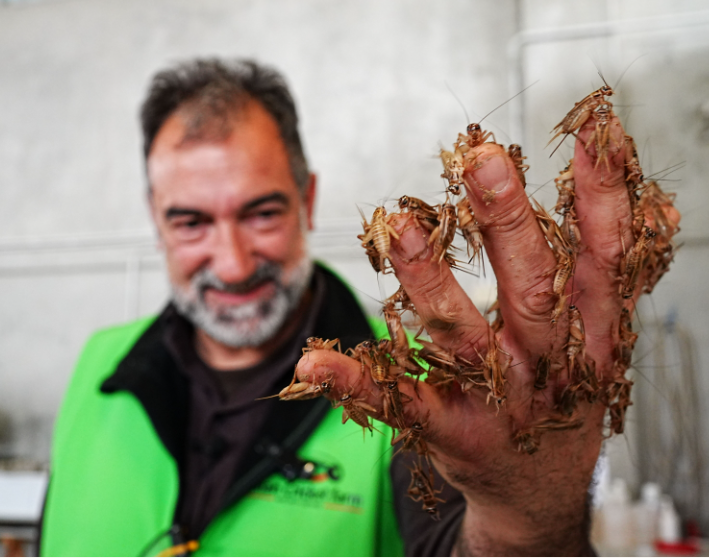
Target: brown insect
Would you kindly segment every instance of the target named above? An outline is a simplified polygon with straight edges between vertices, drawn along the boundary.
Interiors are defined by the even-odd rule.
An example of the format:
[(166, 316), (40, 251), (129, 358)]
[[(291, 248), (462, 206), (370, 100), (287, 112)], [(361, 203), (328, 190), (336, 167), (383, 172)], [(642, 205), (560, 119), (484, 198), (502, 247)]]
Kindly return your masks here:
[(460, 195), (461, 191), (460, 187), (464, 184), (463, 174), (465, 170), (465, 163), (463, 153), (458, 149), (452, 152), (442, 149), (440, 151), (440, 158), (443, 164), (444, 171), (441, 177), (445, 178), (448, 182), (448, 192), (454, 195)]
[(510, 101), (523, 93), (535, 83), (533, 83), (517, 93), (490, 111), (477, 123), (470, 123), (467, 127), (466, 134), (459, 134), (457, 140), (453, 146), (467, 157), (467, 152), (472, 148), (478, 147), (492, 138), (492, 142), (496, 143), (495, 135), (491, 132), (482, 130), (481, 124), (485, 119)]
[(376, 208), (373, 214), (371, 224), (364, 219), (363, 225), (364, 231), (364, 235), (357, 235), (371, 260), (372, 258), (371, 246), (367, 246), (371, 241), (379, 259), (379, 264), (373, 267), (384, 274), (391, 270), (384, 265), (387, 258), (391, 264), (391, 258), (389, 253), (391, 246), (391, 236), (399, 240), (399, 235), (388, 222), (386, 209), (381, 206)]
[(404, 311), (408, 310), (415, 314), (416, 310), (407, 293), (402, 285), (400, 285), (397, 291), (385, 301), (385, 305), (391, 305), (394, 307), (399, 306), (399, 310)]
[[(483, 362), (483, 372), (489, 391), (487, 402), (489, 405), (490, 399), (494, 399), (498, 410), (506, 399), (506, 380), (505, 376), (512, 358), (508, 353), (501, 349), (496, 336), (490, 329), (489, 334), (488, 351), (484, 358), (480, 355)], [(504, 355), (501, 359), (501, 354)]]
[(632, 403), (630, 399), (630, 395), (633, 382), (621, 376), (617, 376), (614, 381), (607, 388), (608, 405), (610, 418), (610, 427), (612, 431), (618, 434), (622, 434), (624, 430), (625, 417), (627, 409)]
[(567, 241), (559, 226), (540, 203), (533, 199), (534, 206), (534, 210), (538, 223), (551, 247), (555, 254), (556, 259), (560, 262), (574, 255), (574, 251)]
[(383, 405), (384, 415), (385, 419), (393, 418), (399, 430), (404, 430), (406, 427), (404, 412), (404, 401), (412, 401), (409, 396), (401, 393), (398, 388), (398, 380), (392, 379), (383, 386), (383, 396), (384, 394)]
[(646, 258), (652, 246), (653, 240), (656, 234), (650, 227), (644, 226), (642, 235), (625, 255), (621, 263), (621, 271), (619, 291), (623, 298), (631, 298), (633, 294), (636, 284)]
[(644, 223), (645, 214), (657, 232), (652, 249), (648, 255), (645, 266), (647, 270), (646, 281), (642, 292), (651, 293), (657, 283), (668, 270), (676, 252), (676, 247), (673, 241), (673, 237), (680, 229), (677, 222), (669, 217), (673, 212), (674, 194), (665, 194), (655, 181), (649, 181), (640, 198), (637, 210), (643, 217)]
[(390, 381), (391, 378), (390, 373), (391, 361), (386, 353), (378, 349), (382, 346), (380, 345), (376, 347), (372, 346), (369, 352), (369, 363), (370, 375), (375, 384), (380, 385), (384, 384)]
[(373, 428), (368, 413), (375, 413), (378, 411), (362, 399), (353, 399), (351, 394), (345, 392), (335, 407), (343, 406), (343, 416), (342, 423), (345, 424), (349, 418), (363, 428), (373, 433)]
[[(643, 209), (636, 199), (632, 206), (632, 215), (631, 228), (635, 241), (639, 240), (642, 234), (646, 219)], [(630, 193), (628, 198), (632, 199), (636, 198), (636, 194)]]
[(306, 347), (302, 349), (303, 354), (316, 350), (334, 350), (336, 347), (338, 352), (342, 352), (341, 347), (340, 340), (336, 338), (332, 340), (324, 340), (320, 338), (314, 337), (309, 337), (306, 341)]
[(603, 104), (593, 112), (593, 116), (596, 121), (596, 127), (589, 137), (585, 145), (586, 150), (593, 143), (595, 147), (597, 160), (593, 168), (597, 168), (602, 161), (605, 162), (608, 171), (610, 172), (610, 164), (608, 156), (608, 152), (611, 141), (611, 135), (610, 133), (613, 114), (609, 104)]
[(667, 242), (680, 230), (678, 223), (670, 220), (668, 216), (667, 210), (674, 207), (675, 194), (666, 194), (655, 181), (648, 181), (646, 189), (643, 192), (639, 200), (641, 206), (653, 223), (654, 228), (661, 239)]
[[(583, 367), (582, 363), (585, 358), (585, 330), (581, 313), (575, 305), (569, 305), (569, 336), (566, 347), (567, 349), (567, 356), (569, 375), (573, 378), (578, 367)], [(580, 364), (578, 361), (582, 361)]]
[(454, 239), (457, 228), (457, 218), (455, 206), (449, 203), (445, 203), (441, 207), (439, 215), (439, 225), (431, 234), (428, 240), (428, 245), (433, 245), (433, 253), (432, 258), (437, 260), (439, 264), (446, 256), (449, 249)]
[(556, 406), (560, 413), (566, 416), (571, 416), (576, 409), (578, 398), (578, 394), (579, 384), (568, 384), (562, 390)]
[(449, 386), (456, 381), (456, 376), (446, 370), (435, 367), (431, 367), (427, 372), (427, 375), (425, 379), (425, 383), (432, 386), (439, 387)]
[(617, 359), (626, 370), (631, 365), (633, 349), (638, 338), (638, 334), (632, 331), (632, 320), (630, 312), (627, 308), (622, 308), (619, 326), (619, 343), (617, 349)]
[[(331, 376), (330, 378), (319, 383), (311, 383), (305, 382), (293, 383), (285, 388), (277, 395), (280, 400), (287, 401), (312, 399), (329, 393), (334, 383)], [(259, 399), (265, 399), (276, 396), (270, 396)]]
[(401, 318), (399, 314), (394, 308), (394, 303), (388, 301), (383, 308), (383, 312), (391, 340), (380, 340), (380, 350), (389, 353), (398, 366), (402, 369), (416, 376), (421, 375), (424, 371), (414, 359), (415, 352), (411, 349), (406, 332), (401, 322)]
[(482, 130), (480, 123), (472, 123), (467, 126), (466, 135), (460, 134), (459, 135), (455, 145), (456, 150), (463, 146), (467, 146), (464, 152), (471, 148), (478, 147), (492, 138), (494, 144), (496, 141), (494, 134), (490, 131), (486, 131)]
[(410, 348), (407, 335), (401, 321), (401, 317), (398, 311), (395, 310), (394, 303), (385, 303), (382, 310), (389, 334), (395, 348), (403, 350), (407, 355)]
[[(365, 248), (365, 252), (368, 258), (373, 269), (378, 273), (382, 272), (382, 263), (379, 252), (377, 250), (372, 239), (368, 242), (361, 245)], [(360, 239), (364, 235), (357, 235)]]
[[(566, 286), (573, 273), (576, 261), (575, 256), (576, 251), (566, 238), (567, 234), (575, 234), (580, 242), (580, 232), (576, 230), (571, 233), (565, 234), (556, 222), (541, 205), (534, 199), (536, 217), (539, 224), (554, 253), (558, 265), (549, 273), (554, 273), (554, 279), (552, 285), (552, 294), (560, 297), (564, 295)], [(554, 323), (558, 317), (558, 308), (556, 308), (552, 316), (552, 323)]]
[(572, 208), (574, 204), (576, 195), (575, 192), (575, 185), (573, 165), (573, 160), (570, 160), (568, 166), (562, 171), (558, 177), (554, 179), (558, 192), (558, 198), (557, 203), (554, 209), (556, 213), (564, 213)]
[(518, 444), (518, 451), (533, 454), (539, 449), (539, 439), (542, 432), (555, 430), (556, 431), (580, 428), (584, 422), (582, 418), (555, 413), (551, 414), (533, 423), (526, 428), (517, 432), (513, 438)]
[(517, 451), (521, 453), (523, 452), (530, 455), (539, 450), (539, 434), (531, 429), (525, 429), (519, 431), (514, 435), (513, 440), (518, 443)]
[(429, 475), (426, 475), (420, 465), (417, 463), (411, 471), (411, 481), (407, 492), (414, 502), (422, 502), (422, 508), (436, 521), (440, 520), (440, 515), (437, 506), (438, 503), (446, 502), (436, 496), (443, 491), (434, 489), (433, 469), (429, 469)]
[(494, 303), (489, 307), (485, 313), (487, 315), (492, 314), (490, 313), (495, 312), (495, 318), (490, 324), (491, 329), (494, 333), (498, 333), (502, 329), (504, 325), (504, 319), (500, 309), (499, 299), (496, 299)]
[(559, 262), (557, 266), (552, 286), (552, 292), (560, 298), (565, 292), (566, 285), (573, 272), (575, 262), (572, 258), (564, 257)]
[(346, 352), (347, 355), (361, 363), (361, 374), (365, 376), (367, 369), (371, 369), (372, 363), (372, 352), (374, 348), (374, 342), (370, 340), (365, 340), (353, 348), (349, 348)]
[(422, 346), (418, 351), (417, 356), (430, 366), (444, 371), (448, 374), (454, 376), (462, 372), (466, 369), (476, 369), (471, 362), (456, 354), (451, 350), (444, 349), (434, 343), (419, 339), (415, 340)]
[(566, 245), (570, 248), (574, 255), (574, 256), (579, 253), (581, 246), (581, 233), (578, 224), (578, 220), (576, 216), (575, 209), (572, 207), (564, 213), (564, 215), (561, 227), (561, 232)]
[(471, 362), (458, 355), (451, 350), (446, 350), (432, 343), (416, 339), (423, 346), (419, 350), (417, 356), (431, 367), (428, 371), (425, 383), (436, 386), (449, 384), (457, 380), (462, 391), (466, 392), (473, 388), (488, 387), (488, 382), (482, 371), (482, 366), (476, 366)]
[(643, 182), (644, 178), (642, 168), (640, 167), (638, 154), (636, 145), (631, 135), (624, 135), (625, 151), (625, 179), (631, 195), (639, 185)]
[(546, 388), (551, 369), (551, 357), (550, 353), (546, 353), (541, 355), (537, 362), (535, 373), (534, 389), (541, 390)]
[(559, 296), (551, 315), (551, 324), (554, 324), (558, 322), (559, 318), (563, 315), (566, 310), (566, 304), (569, 296), (565, 293)]
[(412, 426), (402, 430), (396, 437), (392, 439), (391, 445), (395, 445), (402, 441), (402, 445), (400, 451), (409, 451), (414, 450), (420, 455), (428, 456), (429, 453), (427, 445), (425, 441), (422, 437), (425, 429), (425, 426), (419, 422), (415, 422)]
[(431, 232), (440, 225), (438, 217), (439, 210), (435, 207), (417, 198), (406, 195), (399, 198), (398, 203), (400, 209), (415, 218), (417, 225), (421, 226)]
[(527, 157), (522, 155), (522, 149), (520, 145), (516, 144), (510, 144), (508, 148), (508, 153), (516, 169), (518, 177), (522, 185), (526, 188), (526, 182), (525, 173), (531, 167), (523, 162)]
[[(605, 98), (613, 95), (613, 91), (611, 87), (606, 84), (604, 86), (593, 92), (580, 101), (576, 103), (572, 109), (567, 114), (554, 128), (551, 133), (556, 132), (547, 145), (551, 144), (558, 136), (563, 135), (562, 143), (566, 136), (573, 134), (582, 127), (594, 111), (605, 103), (609, 108), (613, 105)], [(553, 154), (558, 149), (558, 145), (552, 153)]]
[(477, 259), (481, 267), (484, 265), (482, 254), (483, 246), (483, 236), (478, 222), (471, 208), (469, 199), (466, 197), (457, 202), (457, 213), (458, 223), (462, 233), (467, 242), (468, 254), (471, 263)]

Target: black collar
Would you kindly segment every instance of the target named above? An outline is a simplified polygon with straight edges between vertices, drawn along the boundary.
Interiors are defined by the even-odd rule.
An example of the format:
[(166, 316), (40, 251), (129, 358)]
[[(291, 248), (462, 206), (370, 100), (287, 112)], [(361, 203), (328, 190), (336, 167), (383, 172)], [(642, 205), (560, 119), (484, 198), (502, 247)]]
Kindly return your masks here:
[[(101, 385), (101, 392), (108, 394), (123, 390), (132, 393), (144, 407), (161, 441), (177, 463), (179, 471), (183, 470), (189, 411), (189, 381), (179, 370), (178, 365), (163, 342), (164, 322), (161, 315), (144, 333), (117, 367), (115, 372)], [(306, 441), (330, 408), (326, 400), (318, 399), (278, 404), (278, 412), (270, 414), (256, 439), (260, 441), (247, 454), (236, 476), (237, 481), (226, 496), (225, 505), (233, 503), (279, 468), (279, 456), (262, 448), (281, 448), (293, 453)], [(326, 339), (340, 338), (343, 350), (373, 336), (366, 318), (354, 297), (345, 284), (326, 268), (317, 266), (325, 278), (325, 298), (315, 323), (314, 336)], [(284, 387), (292, 377), (283, 378)]]

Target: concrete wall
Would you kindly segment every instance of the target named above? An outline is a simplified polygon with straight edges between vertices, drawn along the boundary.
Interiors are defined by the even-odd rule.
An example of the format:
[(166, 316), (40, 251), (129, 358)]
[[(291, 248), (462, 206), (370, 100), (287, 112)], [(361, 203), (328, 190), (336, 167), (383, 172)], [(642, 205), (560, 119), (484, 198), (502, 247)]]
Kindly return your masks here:
[[(641, 148), (646, 175), (685, 160), (685, 167), (673, 176), (683, 181), (664, 184), (678, 193), (677, 204), (684, 214), (683, 242), (674, 270), (640, 311), (647, 352), (638, 372), (638, 393), (652, 388), (642, 368), (653, 369), (652, 332), (670, 311), (693, 337), (696, 348), (695, 371), (701, 395), (709, 393), (706, 379), (709, 337), (706, 283), (709, 192), (705, 186), (709, 129), (708, 82), (709, 17), (705, 1), (589, 0), (386, 0), (226, 1), (51, 0), (0, 4), (0, 317), (0, 453), (47, 460), (52, 420), (81, 345), (94, 329), (157, 310), (165, 303), (167, 288), (145, 208), (137, 110), (150, 76), (166, 64), (193, 56), (250, 56), (281, 68), (291, 83), (300, 108), (303, 135), (312, 167), (320, 176), (317, 226), (312, 251), (348, 276), (373, 311), (382, 291), (357, 244), (358, 204), (364, 207), (405, 193), (431, 198), (443, 188), (436, 154), (440, 144), (449, 145), (468, 122), (451, 89), (474, 121), (534, 81), (540, 81), (485, 120), (501, 142), (522, 142), (532, 167), (527, 180), (539, 199), (551, 205), (555, 189), (547, 184), (570, 157), (570, 143), (549, 160), (548, 132), (574, 102), (601, 84), (596, 67), (613, 86), (624, 72), (615, 105)], [(638, 446), (645, 410), (636, 405), (627, 436), (608, 444), (614, 468), (636, 484), (645, 478), (637, 456), (649, 450)], [(461, 279), (481, 306), (492, 299), (493, 277), (477, 280), (466, 275)], [(706, 416), (691, 423), (706, 427)], [(391, 289), (391, 281), (382, 280), (382, 290)]]

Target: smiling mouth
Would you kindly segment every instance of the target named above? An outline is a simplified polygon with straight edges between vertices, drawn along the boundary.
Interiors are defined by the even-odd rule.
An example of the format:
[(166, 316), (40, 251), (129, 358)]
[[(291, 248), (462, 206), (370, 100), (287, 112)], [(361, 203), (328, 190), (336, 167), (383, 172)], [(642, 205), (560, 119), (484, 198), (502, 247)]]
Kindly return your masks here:
[(276, 288), (274, 280), (266, 280), (248, 290), (224, 290), (213, 287), (206, 287), (203, 291), (203, 297), (206, 303), (221, 306), (226, 305), (235, 306), (269, 298), (271, 298), (275, 292)]

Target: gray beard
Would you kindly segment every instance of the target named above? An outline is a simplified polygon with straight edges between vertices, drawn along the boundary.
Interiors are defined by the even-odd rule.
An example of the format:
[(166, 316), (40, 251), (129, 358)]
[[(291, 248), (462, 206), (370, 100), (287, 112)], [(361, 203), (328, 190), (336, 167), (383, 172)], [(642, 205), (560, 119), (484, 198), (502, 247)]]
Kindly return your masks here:
[[(199, 270), (192, 278), (189, 286), (185, 291), (172, 284), (172, 300), (179, 313), (213, 339), (227, 346), (234, 348), (258, 347), (276, 335), (290, 314), (298, 305), (310, 281), (314, 264), (306, 253), (289, 278), (284, 279), (281, 266), (272, 262), (267, 262), (260, 266), (250, 278), (240, 283), (224, 283), (208, 269)], [(250, 302), (239, 305), (227, 305), (215, 307), (208, 306), (203, 295), (208, 287), (232, 293), (244, 293), (267, 281), (272, 281), (275, 287), (275, 294), (269, 299)]]

